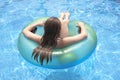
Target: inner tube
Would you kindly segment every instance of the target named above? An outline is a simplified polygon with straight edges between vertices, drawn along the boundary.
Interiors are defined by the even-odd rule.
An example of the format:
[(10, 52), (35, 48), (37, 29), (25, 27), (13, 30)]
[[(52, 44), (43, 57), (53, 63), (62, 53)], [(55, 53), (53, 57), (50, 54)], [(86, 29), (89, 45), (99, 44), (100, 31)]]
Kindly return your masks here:
[[(91, 26), (86, 23), (84, 23), (88, 33), (88, 37), (85, 39), (74, 44), (67, 46), (63, 48), (59, 48), (59, 49), (57, 48), (53, 50), (52, 55), (52, 62), (48, 62), (48, 63), (47, 65), (45, 61), (44, 61), (42, 66), (41, 65), (40, 63), (37, 63), (37, 60), (36, 62), (32, 56), (31, 58), (33, 50), (33, 49), (37, 47), (38, 46), (40, 45), (35, 42), (25, 37), (22, 32), (19, 34), (18, 43), (18, 49), (20, 53), (23, 57), (25, 59), (29, 62), (35, 65), (42, 67), (48, 68), (53, 69), (62, 69), (74, 66), (78, 64), (79, 64), (87, 59), (93, 52), (96, 46), (97, 42), (97, 37), (95, 32)], [(68, 26), (69, 32), (69, 36), (73, 36), (78, 34), (78, 28), (74, 26), (80, 21), (78, 20), (72, 20), (74, 21), (70, 21)], [(35, 34), (42, 35), (43, 35), (44, 32), (43, 27), (37, 26), (37, 30), (36, 30)], [(29, 24), (27, 25), (30, 25), (36, 22), (37, 21), (41, 20), (42, 21), (46, 20), (48, 18), (40, 18), (36, 20), (35, 20)]]

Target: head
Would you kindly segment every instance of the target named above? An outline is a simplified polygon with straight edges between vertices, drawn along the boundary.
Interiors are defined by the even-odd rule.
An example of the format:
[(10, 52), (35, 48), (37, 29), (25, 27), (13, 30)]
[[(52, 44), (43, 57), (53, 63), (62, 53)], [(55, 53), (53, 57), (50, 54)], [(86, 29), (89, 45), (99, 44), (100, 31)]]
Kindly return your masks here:
[[(43, 43), (41, 44), (42, 46), (51, 45), (53, 47), (55, 47), (57, 45), (57, 41), (56, 43), (58, 37), (60, 36), (61, 24), (60, 20), (59, 19), (55, 17), (50, 17), (52, 18), (48, 18), (44, 25), (44, 34), (42, 40)], [(50, 40), (51, 39), (53, 40)], [(47, 42), (48, 42), (48, 43), (47, 44)]]
[(61, 25), (61, 23), (59, 19), (55, 17), (51, 17), (47, 19), (44, 25), (44, 34), (41, 40), (41, 45), (34, 49), (32, 56), (34, 56), (34, 58), (36, 61), (41, 63), (42, 66), (44, 60), (45, 58), (48, 64), (49, 60), (52, 61), (52, 50), (55, 46), (56, 48), (57, 43), (57, 39), (60, 35)]

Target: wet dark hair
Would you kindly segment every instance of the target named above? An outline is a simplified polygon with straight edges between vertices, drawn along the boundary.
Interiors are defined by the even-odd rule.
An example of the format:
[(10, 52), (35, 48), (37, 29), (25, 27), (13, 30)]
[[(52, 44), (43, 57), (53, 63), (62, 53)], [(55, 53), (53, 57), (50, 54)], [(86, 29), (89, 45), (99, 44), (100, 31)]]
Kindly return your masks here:
[(41, 45), (35, 48), (32, 54), (33, 58), (34, 56), (34, 60), (35, 60), (41, 64), (42, 66), (43, 64), (44, 59), (46, 59), (47, 64), (49, 61), (52, 61), (52, 53), (53, 47), (54, 49), (57, 45), (57, 39), (60, 35), (61, 25), (61, 23), (59, 19), (55, 17), (51, 17), (47, 19), (44, 25), (44, 34), (41, 40), (39, 41), (41, 41)]

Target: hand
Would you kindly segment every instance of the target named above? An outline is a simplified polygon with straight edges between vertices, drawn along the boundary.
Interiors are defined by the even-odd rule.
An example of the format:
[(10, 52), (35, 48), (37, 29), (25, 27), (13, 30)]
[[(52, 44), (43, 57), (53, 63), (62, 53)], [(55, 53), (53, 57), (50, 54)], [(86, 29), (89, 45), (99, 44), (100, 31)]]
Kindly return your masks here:
[(83, 22), (79, 22), (78, 21), (77, 26), (79, 26), (79, 27), (84, 25), (84, 23)]
[(39, 26), (44, 26), (45, 21), (38, 21), (36, 24)]
[(41, 26), (44, 26), (45, 22), (46, 21), (41, 21)]

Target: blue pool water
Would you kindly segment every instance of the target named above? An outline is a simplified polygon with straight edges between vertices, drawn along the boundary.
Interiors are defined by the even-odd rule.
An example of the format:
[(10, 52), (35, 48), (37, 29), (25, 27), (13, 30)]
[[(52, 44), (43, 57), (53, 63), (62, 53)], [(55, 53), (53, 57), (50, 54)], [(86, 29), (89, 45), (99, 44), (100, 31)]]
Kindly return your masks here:
[[(120, 1), (118, 0), (0, 0), (0, 80), (119, 80), (120, 78), (120, 25)], [(57, 70), (53, 69), (48, 69), (40, 67), (35, 66), (23, 59), (19, 52), (17, 48), (17, 41), (19, 34), (23, 28), (25, 26), (33, 20), (40, 17), (53, 16), (58, 16), (60, 12), (64, 12), (62, 11), (69, 11), (71, 14), (71, 20), (81, 20), (88, 23), (89, 24), (93, 27), (96, 32), (98, 40), (98, 43), (96, 48), (92, 55), (85, 61), (82, 63), (76, 66), (66, 69)]]

